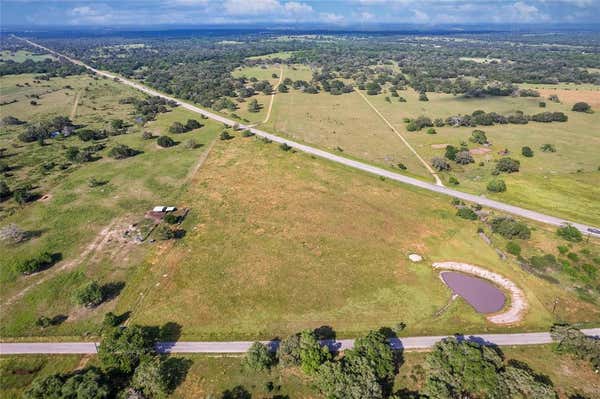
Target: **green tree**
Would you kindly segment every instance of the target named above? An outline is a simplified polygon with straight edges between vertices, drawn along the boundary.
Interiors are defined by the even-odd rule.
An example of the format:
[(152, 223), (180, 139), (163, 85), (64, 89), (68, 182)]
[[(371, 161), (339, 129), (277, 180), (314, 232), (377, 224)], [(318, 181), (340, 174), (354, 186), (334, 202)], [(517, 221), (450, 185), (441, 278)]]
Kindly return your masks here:
[(356, 339), (353, 350), (347, 351), (346, 356), (350, 358), (358, 356), (364, 358), (369, 366), (372, 370), (380, 384), (393, 385), (393, 381), (395, 374), (395, 358), (394, 353), (387, 340), (386, 336), (379, 331), (371, 331), (364, 337), (360, 337)]
[(512, 241), (508, 241), (510, 242), (507, 242), (506, 247), (507, 252), (511, 254), (516, 256), (520, 255), (521, 251), (521, 247), (516, 243)]
[(540, 148), (542, 152), (552, 152), (552, 153), (556, 152), (556, 149), (554, 145), (547, 143), (545, 144), (543, 144)]
[(62, 389), (64, 382), (64, 380), (60, 374), (54, 374), (48, 376), (36, 378), (25, 392), (24, 394), (24, 398), (29, 399), (62, 399)]
[(499, 375), (502, 365), (502, 358), (492, 349), (476, 343), (457, 339), (453, 337), (444, 339), (435, 345), (432, 352), (426, 357), (426, 365), (428, 372), (425, 388), (425, 392), (432, 398), (441, 399), (475, 398), (491, 397), (499, 388), (500, 379)]
[(583, 238), (582, 233), (575, 227), (571, 225), (566, 225), (559, 227), (557, 230), (557, 235), (564, 239), (568, 241), (575, 242), (581, 242)]
[(462, 150), (464, 151), (459, 151), (455, 156), (455, 160), (458, 164), (462, 165), (466, 165), (472, 163), (474, 163), (474, 160), (472, 156), (468, 150)]
[(491, 192), (502, 192), (506, 191), (507, 187), (505, 182), (501, 179), (494, 179), (487, 183), (487, 190)]
[(89, 369), (81, 373), (75, 373), (66, 380), (61, 390), (62, 392), (62, 398), (72, 398), (81, 399), (85, 398), (94, 399), (103, 399), (109, 397), (109, 389), (107, 384), (104, 380), (104, 376), (98, 371), (94, 369)]
[(111, 121), (110, 125), (112, 130), (115, 131), (119, 131), (125, 127), (124, 121), (121, 119), (115, 119)]
[(102, 288), (96, 281), (92, 281), (79, 289), (74, 293), (74, 300), (77, 304), (82, 305), (88, 307), (94, 307), (99, 305), (104, 299), (104, 293), (102, 292)]
[(270, 369), (274, 362), (274, 359), (272, 354), (267, 347), (267, 346), (260, 342), (254, 342), (247, 352), (244, 360), (244, 364), (249, 368), (253, 370), (258, 371)]
[(473, 130), (473, 131), (470, 138), (469, 139), (471, 142), (483, 145), (488, 143), (488, 140), (486, 135), (484, 131), (480, 130)]
[(503, 398), (516, 398), (539, 399), (556, 399), (557, 395), (550, 384), (539, 378), (530, 370), (526, 367), (517, 367), (508, 365), (501, 373), (499, 386), (494, 397)]
[(229, 134), (229, 132), (225, 130), (221, 132), (220, 137), (219, 135), (220, 140), (229, 140), (233, 138), (233, 136)]
[(16, 271), (22, 274), (27, 275), (32, 274), (41, 270), (51, 265), (54, 261), (52, 254), (50, 252), (44, 251), (35, 257), (27, 259), (17, 264)]
[(438, 171), (446, 171), (450, 170), (450, 166), (447, 161), (446, 161), (442, 158), (438, 157), (434, 157), (431, 161), (431, 166)]
[(260, 111), (260, 105), (259, 105), (257, 100), (256, 99), (252, 99), (248, 104), (248, 111), (252, 113), (256, 113)]
[(12, 193), (9, 187), (5, 181), (0, 181), (0, 201), (2, 201), (10, 197)]
[(331, 359), (331, 355), (329, 349), (325, 346), (321, 347), (313, 331), (309, 330), (303, 330), (300, 335), (300, 355), (301, 367), (304, 372), (311, 375), (315, 374), (321, 364)]
[(496, 165), (496, 171), (509, 173), (518, 172), (520, 168), (520, 162), (509, 157), (504, 157), (499, 160), (498, 161)]
[(297, 333), (289, 336), (282, 340), (279, 345), (277, 351), (277, 357), (280, 365), (284, 367), (297, 366), (301, 364), (300, 351), (301, 348), (300, 343), (300, 334)]
[(529, 239), (531, 235), (531, 232), (527, 225), (521, 222), (519, 222), (509, 217), (496, 217), (491, 222), (492, 232), (499, 234), (505, 238), (510, 239), (518, 238), (523, 239)]
[(142, 360), (135, 370), (132, 378), (131, 385), (135, 388), (143, 393), (146, 397), (156, 399), (162, 399), (167, 397), (170, 391), (171, 372), (163, 360), (157, 357)]
[(188, 131), (201, 128), (202, 126), (199, 121), (198, 121), (194, 119), (188, 119), (186, 123), (185, 127)]
[(138, 151), (131, 148), (126, 145), (122, 144), (118, 144), (111, 148), (111, 149), (108, 153), (109, 156), (114, 158), (115, 159), (123, 159), (134, 156), (139, 153), (138, 152)]
[(180, 122), (176, 122), (173, 122), (169, 128), (169, 132), (175, 134), (185, 133), (187, 130), (185, 126)]
[(131, 374), (139, 364), (142, 359), (150, 358), (155, 352), (154, 346), (157, 340), (158, 332), (152, 329), (135, 325), (121, 329), (109, 329), (104, 335), (98, 350), (98, 357), (104, 369), (114, 369), (126, 374)]
[(35, 196), (30, 190), (30, 186), (23, 186), (25, 187), (20, 187), (14, 190), (13, 194), (12, 192), (13, 197), (18, 204), (23, 205), (30, 202), (34, 200)]
[(456, 156), (456, 155), (459, 151), (456, 147), (451, 145), (447, 145), (445, 150), (445, 154), (444, 157), (450, 160), (455, 160)]
[(316, 385), (327, 399), (380, 399), (384, 397), (381, 385), (379, 383), (376, 375), (367, 358), (360, 356), (354, 356), (349, 358), (345, 358), (338, 362), (327, 362), (320, 367), (316, 376)]
[(475, 220), (478, 218), (476, 213), (470, 208), (465, 206), (458, 209), (456, 215), (464, 219), (471, 220)]

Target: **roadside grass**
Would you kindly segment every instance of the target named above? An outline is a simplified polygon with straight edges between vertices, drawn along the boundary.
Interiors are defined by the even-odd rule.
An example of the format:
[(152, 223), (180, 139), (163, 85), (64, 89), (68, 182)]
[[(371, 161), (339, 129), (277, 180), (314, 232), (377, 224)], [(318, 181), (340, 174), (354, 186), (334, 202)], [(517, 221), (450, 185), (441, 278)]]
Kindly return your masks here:
[(15, 399), (22, 398), (23, 394), (33, 381), (35, 379), (57, 373), (69, 372), (76, 368), (81, 358), (79, 355), (62, 355), (58, 356), (40, 355), (12, 356), (0, 356), (0, 397), (7, 399)]
[[(555, 297), (568, 305), (560, 316), (564, 320), (593, 323), (599, 320), (598, 307), (578, 299), (574, 293), (527, 273), (511, 261), (502, 262), (493, 248), (477, 237), (477, 224), (457, 218), (448, 198), (387, 181), (303, 154), (282, 151), (273, 145), (237, 136), (233, 140), (217, 142), (210, 157), (182, 198), (193, 210), (184, 225), (189, 234), (173, 245), (159, 248), (134, 274), (116, 304), (119, 312), (132, 310), (132, 322), (151, 325), (173, 322), (182, 326), (182, 339), (207, 340), (266, 339), (324, 325), (333, 326), (341, 337), (353, 337), (382, 325), (393, 327), (402, 322), (407, 322), (406, 335), (445, 334), (463, 330), (472, 332), (507, 331), (507, 327), (493, 326), (461, 300), (454, 302), (444, 314), (436, 318), (434, 314), (448, 302), (450, 294), (429, 264), (436, 261), (461, 261), (476, 264), (500, 273), (516, 282), (526, 293), (529, 309), (523, 323), (508, 329), (512, 331), (545, 330), (556, 320), (551, 311)], [(412, 265), (407, 258), (412, 251), (424, 255), (425, 262)]]
[[(90, 279), (97, 279), (103, 284), (114, 282), (126, 282), (130, 268), (143, 260), (149, 244), (136, 245), (122, 238), (117, 233), (142, 220), (146, 211), (155, 205), (169, 203), (179, 206), (178, 198), (198, 159), (207, 146), (221, 131), (219, 124), (205, 120), (201, 129), (182, 134), (171, 135), (179, 144), (173, 148), (165, 149), (158, 147), (155, 140), (143, 140), (141, 134), (142, 128), (134, 125), (131, 106), (117, 103), (120, 98), (137, 94), (133, 90), (115, 91), (111, 97), (113, 81), (106, 87), (99, 87), (103, 94), (94, 94), (99, 110), (89, 109), (76, 115), (74, 123), (102, 127), (107, 114), (123, 117), (130, 126), (131, 133), (102, 140), (107, 147), (99, 153), (103, 157), (95, 162), (71, 165), (65, 170), (59, 170), (58, 165), (66, 162), (63, 151), (70, 146), (83, 147), (94, 143), (84, 143), (74, 136), (64, 139), (47, 140), (47, 145), (40, 147), (37, 143), (17, 144), (16, 135), (24, 126), (12, 128), (0, 138), (0, 147), (8, 148), (8, 163), (17, 167), (13, 175), (7, 179), (10, 187), (30, 183), (40, 195), (47, 195), (48, 199), (21, 206), (10, 200), (2, 202), (2, 226), (15, 223), (27, 231), (37, 232), (39, 236), (19, 245), (0, 243), (0, 278), (2, 307), (0, 336), (83, 335), (96, 332), (104, 313), (114, 307), (114, 300), (102, 305), (98, 309), (89, 310), (73, 306), (71, 298), (74, 290)], [(44, 251), (60, 255), (62, 261), (45, 271), (27, 277), (17, 274), (15, 265)], [(161, 114), (144, 128), (163, 135), (174, 120), (185, 122), (189, 118), (199, 118), (196, 114), (177, 108), (170, 113)], [(107, 156), (108, 151), (118, 142), (143, 152), (136, 156), (123, 160), (115, 160)], [(35, 326), (35, 320), (42, 315), (52, 318), (61, 315), (70, 317), (61, 324), (41, 330)], [(27, 121), (36, 120), (23, 109), (20, 114), (14, 110), (9, 113)], [(39, 165), (52, 160), (57, 166), (41, 174)], [(26, 288), (31, 287), (24, 296), (10, 304), (5, 303)], [(88, 187), (91, 178), (107, 182), (99, 187)], [(186, 148), (184, 144), (187, 139), (194, 139), (198, 145), (195, 149)], [(102, 236), (108, 232), (115, 235), (110, 241), (102, 243)], [(60, 108), (58, 104), (49, 110), (47, 116), (64, 115), (53, 111)], [(62, 96), (64, 108), (72, 97)], [(68, 81), (74, 86), (80, 82), (71, 76)], [(65, 265), (70, 265), (66, 269), (55, 272)]]
[[(256, 372), (244, 367), (242, 363), (243, 355), (220, 355), (187, 354), (174, 356), (191, 360), (191, 365), (184, 380), (169, 397), (173, 398), (220, 397), (240, 386), (253, 397), (269, 397), (273, 395), (289, 396), (295, 398), (317, 398), (321, 396), (312, 385), (311, 379), (295, 368), (284, 369), (277, 367), (268, 372)], [(535, 346), (523, 346), (501, 347), (506, 361), (515, 360), (527, 363), (535, 373), (550, 379), (560, 399), (576, 397), (594, 398), (600, 395), (600, 382), (589, 364), (570, 355), (556, 353), (553, 345), (537, 345)], [(82, 357), (78, 355), (36, 355), (18, 356), (13, 355), (0, 357), (0, 396), (8, 399), (19, 398), (35, 378), (41, 377), (57, 372), (68, 372), (73, 370), (80, 364)], [(394, 392), (399, 390), (418, 391), (424, 389), (425, 379), (425, 361), (428, 351), (404, 352), (394, 383)], [(90, 357), (87, 365), (94, 365), (98, 361), (96, 357)]]
[[(407, 103), (389, 103), (384, 100), (385, 94), (369, 97), (382, 114), (401, 131), (405, 130), (404, 117), (428, 116), (432, 118), (468, 113), (481, 109), (487, 111), (506, 112), (521, 110), (529, 114), (545, 111), (562, 111), (570, 117), (567, 123), (543, 123), (531, 122), (525, 125), (501, 125), (472, 128), (464, 127), (459, 128), (447, 127), (435, 128), (438, 134), (432, 135), (422, 132), (405, 132), (405, 137), (426, 160), (445, 154), (443, 148), (433, 148), (437, 145), (448, 144), (459, 147), (461, 142), (467, 142), (470, 149), (482, 147), (468, 141), (473, 129), (484, 129), (490, 142), (489, 153), (473, 156), (475, 163), (464, 167), (451, 162), (452, 171), (440, 174), (446, 182), (452, 175), (461, 182), (457, 189), (486, 196), (516, 205), (576, 221), (600, 225), (600, 208), (595, 198), (599, 197), (600, 166), (595, 150), (600, 144), (600, 134), (596, 128), (600, 123), (600, 113), (588, 114), (572, 112), (569, 104), (557, 104), (547, 101), (547, 108), (539, 108), (537, 104), (541, 98), (497, 97), (478, 99), (466, 99), (444, 94), (428, 93), (429, 102), (418, 102), (415, 91), (407, 90), (398, 92), (407, 99)], [(487, 192), (486, 185), (493, 178), (491, 174), (495, 167), (495, 161), (503, 156), (499, 152), (508, 148), (511, 157), (518, 159), (521, 163), (521, 170), (517, 173), (500, 176), (506, 181), (508, 188), (507, 192), (495, 194)], [(539, 148), (546, 143), (553, 144), (558, 150), (554, 153), (544, 153)], [(532, 147), (535, 157), (529, 158), (521, 156), (522, 146)]]

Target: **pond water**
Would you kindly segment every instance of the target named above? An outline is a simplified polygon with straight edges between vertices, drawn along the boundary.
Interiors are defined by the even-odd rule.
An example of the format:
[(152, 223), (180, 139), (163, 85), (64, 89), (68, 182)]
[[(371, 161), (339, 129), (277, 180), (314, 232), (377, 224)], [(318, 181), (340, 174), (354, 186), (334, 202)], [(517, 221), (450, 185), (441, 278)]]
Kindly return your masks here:
[(505, 300), (505, 296), (503, 292), (493, 284), (485, 280), (479, 278), (456, 272), (441, 272), (440, 274), (443, 280), (452, 290), (456, 294), (460, 296), (464, 299), (479, 313), (494, 313), (500, 311), (504, 306)]

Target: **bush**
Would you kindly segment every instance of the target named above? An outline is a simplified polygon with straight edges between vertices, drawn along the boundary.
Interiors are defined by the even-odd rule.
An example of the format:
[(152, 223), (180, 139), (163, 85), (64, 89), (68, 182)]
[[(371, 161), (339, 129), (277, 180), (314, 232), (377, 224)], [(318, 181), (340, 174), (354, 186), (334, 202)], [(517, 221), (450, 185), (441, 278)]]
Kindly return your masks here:
[(460, 184), (457, 178), (453, 176), (450, 176), (449, 179), (449, 184), (455, 185), (455, 186)]
[(456, 155), (459, 151), (457, 148), (451, 145), (447, 145), (449, 146), (446, 146), (445, 153), (444, 157), (450, 160), (454, 160), (456, 159)]
[(112, 312), (107, 312), (109, 313), (106, 313), (103, 321), (103, 325), (107, 327), (115, 327), (120, 324), (120, 318)]
[(502, 192), (506, 191), (506, 185), (504, 181), (500, 179), (495, 179), (488, 182), (487, 186), (487, 190), (491, 192)]
[(5, 181), (0, 181), (0, 201), (4, 200), (10, 197), (12, 193), (9, 187)]
[(186, 123), (185, 127), (188, 131), (201, 128), (202, 126), (199, 121), (198, 121), (194, 119), (188, 119), (188, 120)]
[(429, 134), (437, 134), (437, 132), (435, 128), (431, 127), (427, 129), (426, 133)]
[(481, 130), (474, 130), (471, 135), (469, 139), (471, 142), (483, 145), (483, 144), (487, 144), (488, 142), (485, 132)]
[(526, 146), (524, 146), (521, 151), (522, 155), (526, 157), (533, 157), (534, 154), (532, 149), (530, 147)]
[(269, 350), (265, 345), (260, 342), (254, 342), (247, 352), (244, 361), (244, 365), (249, 368), (256, 371), (260, 371), (270, 369), (274, 362), (273, 357)]
[(556, 149), (554, 145), (547, 143), (545, 144), (544, 144), (540, 147), (541, 151), (546, 152), (552, 152), (552, 153), (556, 152)]
[(74, 300), (77, 304), (82, 305), (88, 307), (94, 307), (99, 305), (103, 301), (104, 297), (101, 286), (95, 281), (92, 281), (75, 292), (74, 296)]
[(228, 131), (223, 131), (222, 133), (221, 131), (220, 137), (219, 135), (220, 140), (229, 140), (233, 138), (234, 137), (230, 135)]
[(450, 166), (447, 161), (446, 161), (442, 158), (438, 157), (434, 157), (431, 161), (431, 163), (434, 169), (438, 171), (446, 171), (450, 170)]
[(13, 195), (13, 196), (15, 200), (18, 204), (23, 205), (32, 201), (36, 198), (36, 195), (30, 191), (30, 187), (28, 186), (24, 186), (26, 187), (21, 187), (14, 190)]
[(175, 145), (175, 141), (170, 137), (168, 136), (160, 136), (157, 140), (157, 144), (161, 147), (165, 148), (174, 146)]
[(506, 157), (499, 159), (496, 165), (496, 171), (501, 172), (509, 173), (518, 172), (520, 168), (520, 162), (509, 157)]
[(456, 153), (455, 158), (455, 162), (461, 165), (466, 165), (472, 163), (474, 163), (474, 160), (472, 156), (468, 150), (464, 150)]
[(181, 123), (179, 122), (173, 122), (173, 123), (169, 128), (169, 132), (175, 134), (185, 133), (187, 130), (185, 126)]
[(131, 148), (126, 145), (122, 144), (118, 144), (112, 148), (108, 153), (109, 156), (115, 159), (123, 159), (134, 156), (139, 153), (138, 152), (138, 151)]
[(584, 102), (578, 102), (574, 104), (572, 108), (572, 111), (579, 112), (589, 112), (591, 109), (590, 105), (588, 103)]
[(254, 133), (251, 133), (253, 132), (247, 129), (243, 131), (242, 132), (242, 137), (250, 137), (254, 135)]
[(464, 219), (471, 220), (476, 220), (478, 216), (477, 215), (473, 210), (467, 207), (462, 207), (460, 208), (459, 208), (456, 214), (458, 216)]
[(37, 257), (28, 259), (16, 265), (16, 271), (22, 274), (27, 275), (37, 272), (53, 264), (54, 260), (52, 254), (46, 251), (41, 253)]
[(502, 236), (507, 239), (512, 239), (516, 238), (523, 239), (529, 239), (531, 235), (531, 232), (527, 225), (521, 222), (519, 222), (509, 217), (499, 217), (493, 219), (491, 223), (492, 232), (496, 233)]
[(286, 152), (291, 150), (292, 148), (292, 147), (288, 145), (288, 144), (284, 142), (285, 143), (281, 143), (279, 147), (280, 147), (281, 150), (286, 151)]
[(281, 366), (286, 367), (292, 366), (296, 366), (300, 365), (301, 361), (300, 356), (300, 334), (294, 334), (287, 337), (281, 341), (277, 351), (278, 360)]
[(511, 254), (516, 256), (520, 255), (521, 251), (521, 247), (516, 243), (512, 241), (509, 241), (506, 246), (506, 248), (507, 252)]
[(420, 91), (418, 100), (421, 101), (429, 101), (429, 100), (425, 92), (421, 92)]
[(568, 241), (573, 242), (581, 242), (583, 238), (582, 234), (578, 229), (571, 225), (564, 225), (566, 226), (559, 227), (557, 230), (557, 235)]

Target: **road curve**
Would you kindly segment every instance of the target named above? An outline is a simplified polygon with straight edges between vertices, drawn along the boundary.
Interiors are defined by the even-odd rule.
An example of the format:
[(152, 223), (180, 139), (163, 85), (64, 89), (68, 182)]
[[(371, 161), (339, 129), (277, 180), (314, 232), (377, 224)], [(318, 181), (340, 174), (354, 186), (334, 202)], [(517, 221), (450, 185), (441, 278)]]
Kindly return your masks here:
[[(0, 355), (35, 354), (96, 354), (99, 343), (93, 342), (64, 342), (62, 343), (0, 343)], [(157, 344), (156, 348), (159, 353), (245, 353), (254, 342), (250, 341), (206, 342), (181, 341), (183, 342), (164, 342)], [(549, 332), (539, 332), (537, 333), (490, 334), (459, 335), (459, 338), (487, 345), (507, 346), (547, 344), (553, 342)], [(390, 339), (390, 344), (394, 349), (413, 350), (424, 350), (432, 348), (437, 342), (449, 336), (422, 336)], [(321, 341), (321, 345), (326, 345), (335, 351), (350, 349), (354, 346), (354, 339), (345, 340), (329, 340)], [(585, 335), (600, 337), (600, 328), (581, 330)], [(278, 341), (263, 341), (273, 352), (278, 346)]]
[[(117, 80), (121, 83), (127, 85), (152, 96), (158, 96), (175, 102), (182, 107), (229, 126), (237, 125), (241, 129), (247, 129), (256, 135), (267, 138), (278, 143), (284, 143), (300, 151), (360, 170), (396, 181), (414, 186), (441, 194), (457, 198), (535, 221), (556, 226), (569, 224), (575, 227), (583, 233), (595, 237), (600, 237), (600, 228), (570, 221), (486, 198), (486, 197), (466, 193), (416, 179), (361, 162), (342, 157), (313, 147), (295, 142), (237, 122), (195, 106), (147, 87), (139, 83), (128, 80), (107, 72), (98, 70), (80, 61), (66, 56), (53, 50), (26, 39), (14, 36), (34, 46), (63, 58), (75, 64), (80, 65), (101, 76)], [(599, 233), (594, 233), (589, 229), (596, 229)]]

